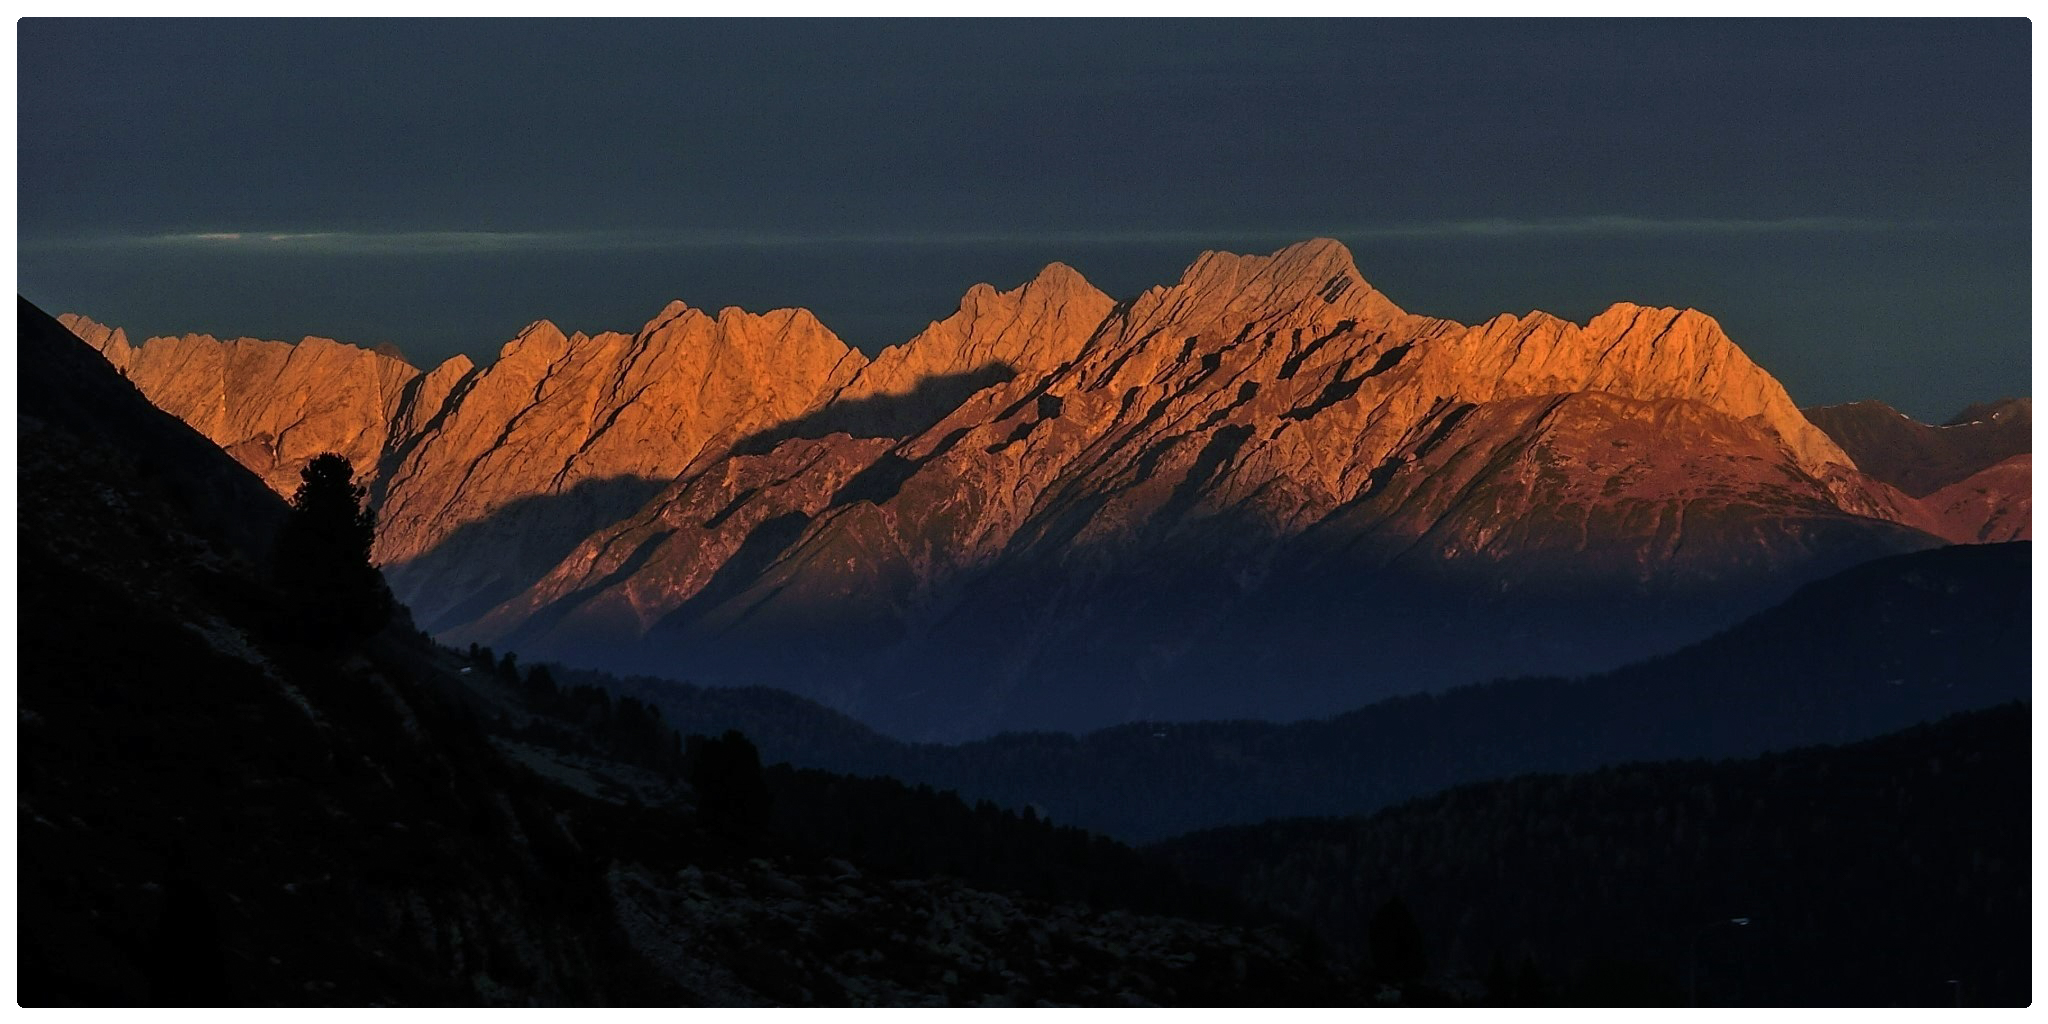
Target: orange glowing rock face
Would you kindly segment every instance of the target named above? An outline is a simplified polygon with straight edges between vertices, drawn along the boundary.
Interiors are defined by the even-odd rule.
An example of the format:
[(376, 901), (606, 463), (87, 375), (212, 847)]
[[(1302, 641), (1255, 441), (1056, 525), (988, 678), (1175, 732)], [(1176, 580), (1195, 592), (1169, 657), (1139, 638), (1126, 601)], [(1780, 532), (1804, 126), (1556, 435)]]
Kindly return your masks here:
[[(1526, 592), (1616, 593), (1644, 608), (1810, 577), (1867, 556), (1954, 540), (2027, 536), (2026, 460), (2003, 464), (1923, 499), (1869, 476), (1703, 313), (1618, 304), (1581, 326), (1538, 312), (1468, 325), (1406, 312), (1363, 280), (1341, 243), (1314, 239), (1263, 257), (1205, 253), (1176, 282), (1118, 304), (1061, 263), (1007, 292), (976, 285), (952, 315), (868, 361), (802, 310), (710, 315), (675, 302), (636, 334), (571, 335), (537, 322), (480, 369), (459, 358), (428, 373), (345, 345), (159, 339), (132, 350), (116, 330), (68, 321), (149, 394), (277, 484), (297, 452), (318, 439), (376, 468), (382, 530), (375, 553), (424, 626), (543, 657), (617, 653), (610, 668), (694, 666), (801, 687), (851, 709), (905, 698), (888, 680), (956, 672), (984, 704), (1019, 700), (1047, 677), (1049, 650), (1091, 650), (1143, 680), (1185, 670), (1204, 648), (1200, 633), (1317, 616), (1397, 579), (1428, 578), (1481, 595), (1488, 616)], [(1438, 674), (1477, 673), (1493, 663), (1452, 650)], [(1576, 639), (1545, 637), (1528, 651), (1579, 651)], [(1127, 718), (1149, 707), (1136, 696), (1115, 706)], [(1288, 612), (1305, 592), (1338, 597)], [(1341, 629), (1374, 629), (1353, 613)]]
[(223, 342), (205, 334), (150, 339), (132, 348), (123, 332), (69, 313), (58, 320), (97, 349), (156, 405), (177, 416), (226, 449), (277, 491), (288, 496), (299, 484), (299, 471), (310, 457), (328, 451), (341, 452), (358, 467), (373, 467), (390, 443), (389, 423), (404, 402), (406, 387), (420, 372), (399, 359), (326, 339), (309, 337), (296, 344), (243, 338)]

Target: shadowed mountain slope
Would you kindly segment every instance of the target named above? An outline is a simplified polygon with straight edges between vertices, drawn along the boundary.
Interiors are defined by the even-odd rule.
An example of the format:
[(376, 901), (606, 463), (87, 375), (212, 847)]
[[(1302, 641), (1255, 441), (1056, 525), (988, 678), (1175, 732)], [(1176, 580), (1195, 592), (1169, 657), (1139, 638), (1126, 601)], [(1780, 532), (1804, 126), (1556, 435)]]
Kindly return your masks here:
[(1927, 517), (1927, 530), (1960, 543), (1982, 543), (2031, 539), (2031, 454), (2015, 455), (1919, 499)]
[(1859, 468), (1898, 491), (1885, 517), (1909, 524), (1955, 543), (1978, 543), (2031, 538), (2031, 399), (2009, 399), (1972, 406), (1941, 426), (1918, 423), (1880, 402), (1868, 401), (1806, 410), (1806, 415), (1856, 458)]

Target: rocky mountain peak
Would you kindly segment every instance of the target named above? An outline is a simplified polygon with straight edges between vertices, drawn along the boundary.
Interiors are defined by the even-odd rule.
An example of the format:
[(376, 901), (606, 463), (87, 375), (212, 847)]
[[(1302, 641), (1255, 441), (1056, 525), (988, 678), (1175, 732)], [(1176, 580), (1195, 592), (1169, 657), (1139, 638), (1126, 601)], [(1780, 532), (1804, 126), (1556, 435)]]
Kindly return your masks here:
[(1775, 436), (1802, 469), (1820, 479), (1831, 466), (1852, 467), (1849, 457), (1801, 414), (1781, 385), (1732, 342), (1713, 318), (1696, 310), (1616, 303), (1581, 326), (1543, 312), (1496, 317), (1423, 354), (1447, 390), (1477, 400), (1594, 390), (1642, 400), (1681, 399), (1698, 402), (1737, 419), (1757, 424)]
[(1207, 251), (1190, 264), (1176, 284), (1152, 288), (1117, 309), (1074, 371), (1091, 388), (1104, 388), (1113, 393), (1205, 378), (1227, 362), (1237, 367), (1217, 380), (1251, 374), (1244, 379), (1291, 378), (1306, 367), (1351, 368), (1351, 361), (1381, 357), (1380, 344), (1433, 337), (1458, 324), (1406, 313), (1363, 280), (1341, 243), (1320, 238), (1284, 248), (1267, 256)]
[[(1002, 291), (984, 282), (969, 288), (954, 314), (933, 324), (904, 344), (883, 349), (840, 396), (843, 400), (910, 395), (925, 387), (935, 402), (955, 404), (974, 388), (1012, 377), (1046, 372), (1074, 359), (1116, 303), (1066, 264), (1051, 263), (1022, 285)], [(904, 422), (935, 419), (947, 409), (916, 409)]]
[(545, 364), (559, 358), (568, 345), (568, 338), (551, 320), (541, 319), (528, 324), (500, 348), (498, 358), (500, 362), (512, 361)]
[(1269, 255), (1249, 255), (1215, 251), (1205, 252), (1190, 265), (1177, 285), (1160, 293), (1172, 297), (1202, 296), (1223, 301), (1224, 307), (1232, 310), (1277, 309), (1317, 302), (1366, 322), (1377, 322), (1403, 316), (1403, 312), (1369, 285), (1358, 272), (1349, 250), (1335, 239), (1319, 238), (1290, 245)]
[(1328, 278), (1339, 274), (1358, 275), (1350, 250), (1339, 241), (1329, 238), (1315, 238), (1289, 245), (1267, 255), (1245, 254), (1214, 250), (1206, 251), (1196, 258), (1183, 278), (1183, 283), (1231, 275), (1241, 280), (1262, 275), (1278, 280)]
[(427, 622), (453, 605), (538, 576), (587, 533), (628, 513), (698, 458), (801, 421), (853, 378), (866, 361), (805, 309), (780, 309), (757, 314), (729, 306), (715, 315), (672, 301), (635, 336), (613, 331), (567, 339), (550, 323), (541, 320), (505, 346), (499, 361), (479, 370), (444, 366), (418, 390), (424, 402), (438, 392), (447, 410), (424, 419), (386, 494), (376, 552), (397, 591)]
[(126, 370), (133, 356), (125, 333), (121, 328), (102, 325), (85, 316), (74, 313), (65, 313), (57, 318), (58, 322), (72, 333), (97, 350), (119, 369)]
[(1044, 266), (1024, 287), (1027, 291), (1050, 290), (1056, 294), (1069, 295), (1095, 291), (1094, 286), (1077, 270), (1064, 262), (1054, 261)]
[(83, 316), (68, 313), (59, 321), (93, 345), (156, 405), (180, 418), (223, 448), (282, 495), (291, 495), (299, 482), (298, 471), (310, 456), (332, 450), (348, 457), (366, 481), (374, 476), (379, 458), (390, 438), (389, 428), (419, 370), (400, 358), (336, 340), (309, 336), (296, 343), (245, 338), (222, 340), (203, 334), (153, 338), (131, 347), (121, 329), (104, 327)]
[(2031, 424), (2031, 399), (2026, 397), (2001, 399), (1993, 402), (1973, 404), (1943, 423), (1943, 427), (1967, 426), (1977, 424)]
[(666, 304), (658, 314), (644, 324), (639, 333), (643, 336), (654, 332), (683, 314), (690, 311), (691, 307), (681, 299), (675, 299)]

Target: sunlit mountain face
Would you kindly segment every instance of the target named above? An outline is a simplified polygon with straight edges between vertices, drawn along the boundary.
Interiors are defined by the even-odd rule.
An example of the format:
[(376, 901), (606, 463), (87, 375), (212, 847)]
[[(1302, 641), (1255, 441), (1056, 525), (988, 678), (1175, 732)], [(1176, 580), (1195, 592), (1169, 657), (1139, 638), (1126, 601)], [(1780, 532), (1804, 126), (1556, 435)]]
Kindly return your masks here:
[(711, 313), (673, 302), (638, 332), (587, 335), (536, 322), (481, 367), (460, 356), (430, 371), (352, 345), (162, 338), (141, 343), (80, 317), (68, 321), (143, 388), (285, 492), (314, 450), (343, 449), (368, 470), (381, 522), (375, 555), (424, 627), (453, 641), (486, 643), (585, 667), (722, 684), (764, 683), (811, 696), (902, 737), (956, 739), (1018, 728), (1090, 729), (1138, 719), (1315, 718), (1389, 696), (1506, 675), (1601, 670), (1700, 638), (1817, 577), (1869, 558), (1944, 542), (2025, 537), (2025, 465), (1977, 482), (1974, 497), (1913, 495), (1870, 475), (1705, 313), (1617, 304), (1581, 325), (1539, 313), (1468, 324), (1406, 312), (1364, 279), (1341, 243), (1316, 239), (1263, 256), (1204, 253), (1173, 283), (1118, 301), (1061, 263), (1006, 291), (980, 284), (943, 321), (869, 359), (803, 310)]

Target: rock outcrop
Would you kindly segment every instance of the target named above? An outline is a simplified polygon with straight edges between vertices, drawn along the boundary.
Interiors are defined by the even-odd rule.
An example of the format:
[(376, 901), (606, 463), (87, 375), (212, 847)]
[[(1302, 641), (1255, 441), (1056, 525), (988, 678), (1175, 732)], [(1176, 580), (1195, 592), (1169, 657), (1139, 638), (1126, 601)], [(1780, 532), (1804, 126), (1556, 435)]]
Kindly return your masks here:
[[(1704, 313), (1619, 304), (1582, 325), (1537, 312), (1471, 326), (1406, 312), (1362, 279), (1341, 243), (1316, 239), (1263, 257), (1205, 253), (1177, 281), (1117, 304), (1059, 263), (1014, 290), (976, 286), (953, 315), (868, 362), (802, 311), (706, 314), (675, 303), (636, 334), (569, 335), (536, 323), (480, 370), (460, 360), (402, 382), (403, 397), (383, 415), (378, 557), (422, 623), (448, 636), (616, 670), (795, 688), (899, 733), (949, 737), (1014, 727), (1074, 728), (1127, 719), (1325, 714), (1381, 696), (1508, 673), (1593, 670), (1689, 641), (1827, 571), (1957, 535), (1943, 516), (1863, 471)], [(126, 348), (105, 331), (97, 346), (119, 365)], [(1959, 493), (1944, 508), (1985, 504)]]
[(373, 478), (379, 458), (396, 442), (391, 428), (419, 371), (398, 358), (328, 339), (308, 337), (295, 344), (245, 338), (223, 341), (208, 335), (152, 338), (132, 348), (123, 331), (68, 313), (58, 321), (98, 350), (156, 405), (180, 418), (223, 448), (282, 495), (290, 496), (299, 484), (299, 471), (312, 456), (331, 451), (348, 456), (361, 479)]
[(883, 349), (833, 400), (844, 411), (841, 421), (831, 425), (857, 436), (904, 436), (930, 426), (980, 387), (1021, 376), (1038, 376), (1067, 363), (1076, 356), (1116, 303), (1068, 266), (1054, 262), (1023, 286), (1000, 292), (984, 282), (967, 291), (957, 311), (904, 344)]

